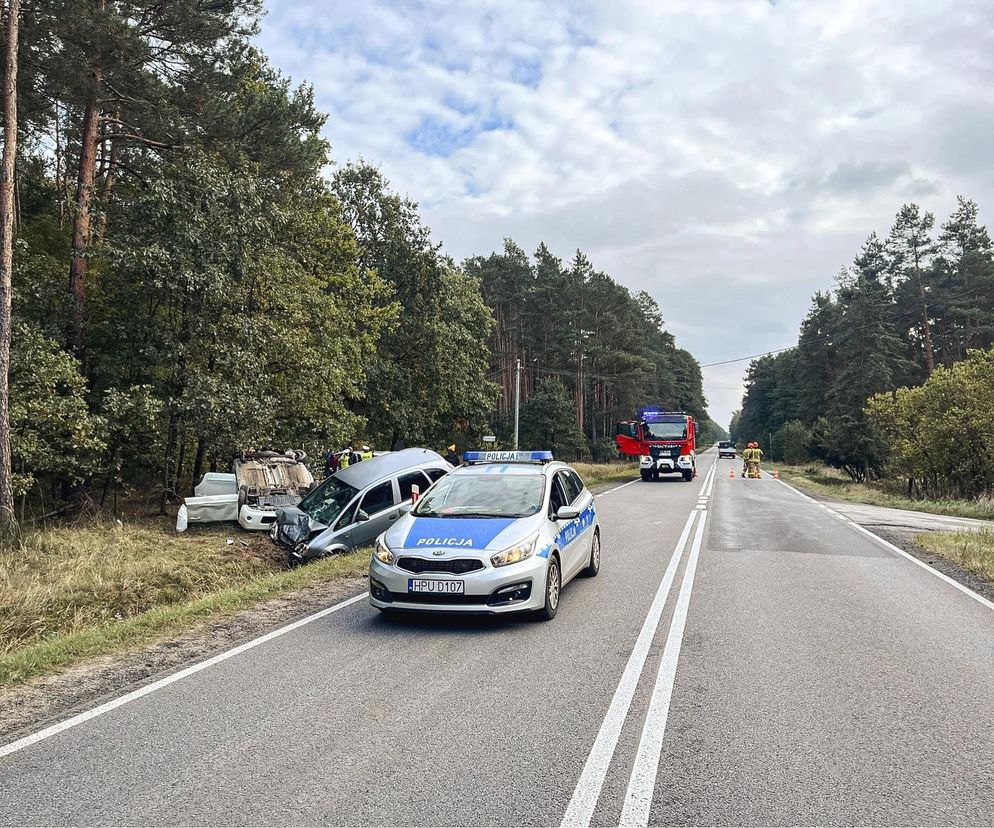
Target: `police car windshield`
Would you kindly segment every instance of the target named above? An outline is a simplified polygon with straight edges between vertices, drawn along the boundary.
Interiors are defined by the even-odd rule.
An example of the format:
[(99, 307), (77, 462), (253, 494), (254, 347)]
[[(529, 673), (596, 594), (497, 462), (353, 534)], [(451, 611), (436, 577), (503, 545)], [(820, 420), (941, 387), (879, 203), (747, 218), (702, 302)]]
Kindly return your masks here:
[(298, 505), (300, 509), (313, 519), (325, 525), (331, 525), (358, 491), (355, 487), (349, 485), (334, 477), (329, 477), (302, 499)]
[(482, 471), (478, 474), (450, 475), (439, 480), (425, 497), (419, 501), (413, 512), (417, 517), (473, 517), (522, 518), (536, 514), (541, 508), (544, 494), (544, 476), (540, 474), (499, 474)]

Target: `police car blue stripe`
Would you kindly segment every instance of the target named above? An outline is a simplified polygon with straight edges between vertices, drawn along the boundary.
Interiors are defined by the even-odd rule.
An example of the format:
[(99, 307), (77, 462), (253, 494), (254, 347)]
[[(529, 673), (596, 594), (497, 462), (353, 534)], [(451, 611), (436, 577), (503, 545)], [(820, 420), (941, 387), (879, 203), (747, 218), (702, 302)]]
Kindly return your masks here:
[(424, 548), (437, 547), (459, 549), (484, 549), (501, 532), (514, 522), (514, 518), (444, 518), (416, 517), (413, 521), (402, 548)]
[(577, 518), (566, 524), (557, 534), (553, 543), (547, 545), (538, 552), (538, 557), (548, 558), (554, 546), (563, 549), (567, 547), (587, 529), (593, 524), (596, 510), (593, 502), (580, 513)]

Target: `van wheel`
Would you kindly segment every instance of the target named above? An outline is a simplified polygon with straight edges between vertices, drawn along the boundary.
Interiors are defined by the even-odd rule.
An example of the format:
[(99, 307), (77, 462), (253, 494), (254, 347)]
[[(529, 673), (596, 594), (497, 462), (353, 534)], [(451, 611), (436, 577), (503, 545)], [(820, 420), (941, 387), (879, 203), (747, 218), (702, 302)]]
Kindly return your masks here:
[(688, 482), (692, 481), (694, 474), (692, 470), (685, 470), (682, 472), (684, 481)]
[(648, 482), (651, 478), (651, 474), (649, 470), (641, 469), (640, 474), (642, 481)]

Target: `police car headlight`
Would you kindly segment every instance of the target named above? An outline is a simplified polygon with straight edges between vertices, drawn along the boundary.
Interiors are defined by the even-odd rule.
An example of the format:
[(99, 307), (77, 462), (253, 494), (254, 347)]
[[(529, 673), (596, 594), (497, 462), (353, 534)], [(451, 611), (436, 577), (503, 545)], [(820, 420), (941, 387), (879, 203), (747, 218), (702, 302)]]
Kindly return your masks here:
[(278, 525), (275, 521), (269, 530), (269, 534), (272, 540), (277, 540), (278, 536), (278, 529), (279, 529)]
[(534, 555), (538, 536), (537, 534), (520, 544), (516, 545), (496, 554), (491, 557), (491, 562), (494, 567), (499, 567), (519, 562), (530, 558)]
[(392, 564), (394, 559), (393, 553), (385, 544), (381, 539), (377, 539), (373, 553), (377, 560), (385, 564)]

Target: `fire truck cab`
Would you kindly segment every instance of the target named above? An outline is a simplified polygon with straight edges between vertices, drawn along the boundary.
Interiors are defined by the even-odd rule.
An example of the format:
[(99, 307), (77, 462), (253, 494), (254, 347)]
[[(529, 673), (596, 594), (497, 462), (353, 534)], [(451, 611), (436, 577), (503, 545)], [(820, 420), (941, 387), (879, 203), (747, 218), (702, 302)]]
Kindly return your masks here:
[(656, 409), (642, 409), (635, 420), (617, 423), (616, 444), (624, 456), (639, 458), (641, 478), (645, 481), (658, 479), (661, 474), (680, 474), (686, 482), (692, 480), (696, 470), (696, 422), (692, 416), (683, 412), (669, 412)]

